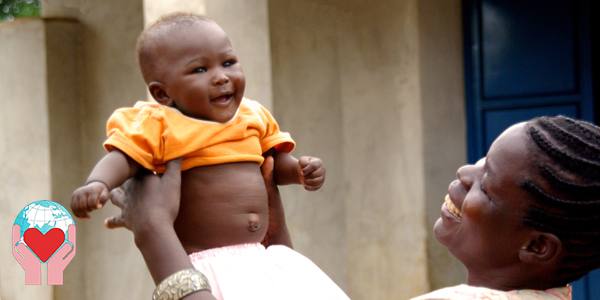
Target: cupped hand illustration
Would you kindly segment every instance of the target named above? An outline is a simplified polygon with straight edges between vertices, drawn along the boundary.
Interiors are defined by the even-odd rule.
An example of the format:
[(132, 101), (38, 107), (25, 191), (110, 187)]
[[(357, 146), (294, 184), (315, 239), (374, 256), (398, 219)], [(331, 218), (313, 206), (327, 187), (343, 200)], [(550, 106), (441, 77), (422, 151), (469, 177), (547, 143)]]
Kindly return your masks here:
[(33, 251), (24, 243), (20, 241), (20, 226), (15, 224), (12, 229), (12, 253), (17, 261), (21, 266), (25, 272), (25, 284), (30, 285), (37, 285), (41, 284), (41, 262)]
[(76, 228), (74, 224), (69, 225), (67, 233), (68, 237), (68, 241), (65, 241), (63, 245), (51, 256), (47, 262), (47, 285), (63, 285), (63, 272), (66, 267), (71, 261), (74, 257), (76, 252)]

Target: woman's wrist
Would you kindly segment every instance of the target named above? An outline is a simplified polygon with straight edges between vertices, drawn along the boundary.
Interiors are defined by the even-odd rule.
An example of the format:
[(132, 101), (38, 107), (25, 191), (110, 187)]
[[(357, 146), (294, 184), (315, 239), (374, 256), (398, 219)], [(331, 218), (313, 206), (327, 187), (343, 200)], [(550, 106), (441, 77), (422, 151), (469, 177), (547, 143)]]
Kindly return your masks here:
[(176, 234), (173, 227), (173, 223), (171, 222), (154, 219), (138, 225), (131, 229), (134, 235), (134, 242), (138, 248), (147, 246), (148, 245), (154, 245), (156, 242), (156, 240), (165, 239), (169, 239), (173, 236), (176, 236)]
[(150, 228), (135, 232), (135, 242), (137, 247), (141, 253), (156, 284), (160, 282), (168, 276), (180, 270), (193, 267), (189, 258), (175, 232), (172, 225), (168, 226)]

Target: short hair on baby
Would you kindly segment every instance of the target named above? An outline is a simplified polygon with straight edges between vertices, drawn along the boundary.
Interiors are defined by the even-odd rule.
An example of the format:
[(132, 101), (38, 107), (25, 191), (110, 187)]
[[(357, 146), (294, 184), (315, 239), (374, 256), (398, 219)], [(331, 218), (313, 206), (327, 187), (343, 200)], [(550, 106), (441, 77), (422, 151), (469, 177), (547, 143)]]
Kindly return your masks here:
[(565, 251), (557, 273), (560, 278), (558, 284), (565, 284), (600, 266), (600, 127), (590, 123), (561, 116), (535, 118), (527, 123), (527, 132), (533, 142), (532, 148), (534, 152), (537, 179), (525, 179), (521, 186), (537, 199), (527, 210), (524, 220), (524, 224), (539, 230), (555, 234), (561, 241)]
[(142, 74), (146, 83), (152, 81), (155, 74), (155, 70), (158, 66), (158, 61), (154, 55), (153, 46), (159, 36), (173, 29), (183, 27), (188, 27), (199, 22), (215, 22), (212, 20), (204, 16), (191, 13), (179, 12), (164, 15), (144, 29), (137, 39), (136, 48), (136, 54), (138, 63)]

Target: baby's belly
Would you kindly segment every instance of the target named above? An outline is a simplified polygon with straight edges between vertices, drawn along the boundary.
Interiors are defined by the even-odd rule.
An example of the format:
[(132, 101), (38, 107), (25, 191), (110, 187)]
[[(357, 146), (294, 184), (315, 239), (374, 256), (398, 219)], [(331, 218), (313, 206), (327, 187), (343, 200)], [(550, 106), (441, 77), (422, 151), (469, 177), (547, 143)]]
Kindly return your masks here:
[(211, 248), (243, 243), (254, 243), (262, 241), (268, 226), (268, 205), (266, 189), (261, 175), (259, 165), (255, 163), (233, 163), (211, 166), (199, 167), (185, 171), (182, 175), (181, 204), (179, 214), (175, 222), (175, 229), (185, 249), (189, 253)]

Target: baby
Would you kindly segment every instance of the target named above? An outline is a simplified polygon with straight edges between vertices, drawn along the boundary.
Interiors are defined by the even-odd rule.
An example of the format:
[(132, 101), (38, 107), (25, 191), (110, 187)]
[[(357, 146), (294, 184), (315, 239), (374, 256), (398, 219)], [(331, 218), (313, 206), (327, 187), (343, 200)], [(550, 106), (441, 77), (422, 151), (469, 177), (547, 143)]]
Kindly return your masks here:
[[(269, 250), (260, 245), (268, 226), (268, 206), (267, 195), (260, 169), (265, 154), (274, 156), (274, 176), (277, 184), (302, 184), (306, 190), (318, 190), (324, 182), (325, 171), (319, 158), (305, 156), (298, 159), (289, 154), (296, 146), (288, 133), (280, 131), (277, 123), (268, 110), (255, 101), (244, 98), (245, 77), (227, 34), (213, 21), (201, 16), (177, 13), (163, 17), (144, 31), (138, 39), (137, 51), (141, 72), (151, 94), (158, 103), (138, 102), (134, 107), (115, 110), (107, 125), (108, 138), (103, 146), (109, 151), (95, 166), (85, 185), (73, 192), (71, 207), (76, 216), (88, 219), (90, 211), (102, 207), (109, 197), (109, 191), (144, 169), (159, 173), (164, 172), (166, 162), (183, 157), (182, 168), (181, 207), (174, 225), (178, 237), (195, 266), (207, 275), (217, 298), (235, 298), (225, 290), (224, 285), (247, 291), (242, 283), (224, 279), (244, 268), (240, 261), (229, 257), (220, 261), (231, 265), (224, 266), (214, 262), (215, 257), (245, 253), (261, 253)], [(335, 295), (345, 296), (334, 283), (329, 280)], [(242, 255), (247, 264), (252, 260), (265, 262), (261, 259)], [(314, 264), (310, 263), (312, 272), (321, 274), (326, 277)], [(291, 255), (302, 256), (287, 247)]]

